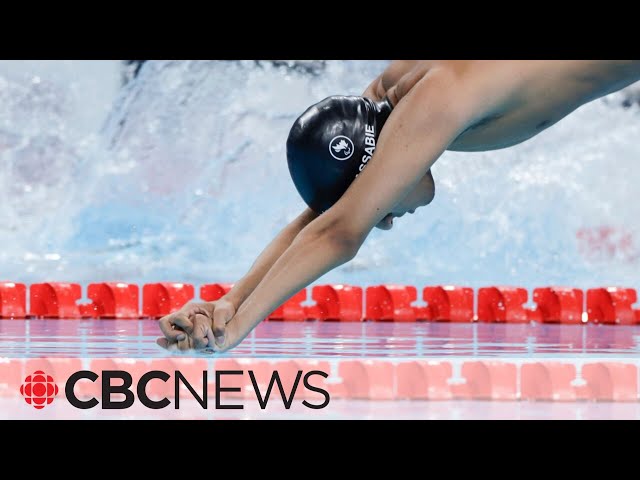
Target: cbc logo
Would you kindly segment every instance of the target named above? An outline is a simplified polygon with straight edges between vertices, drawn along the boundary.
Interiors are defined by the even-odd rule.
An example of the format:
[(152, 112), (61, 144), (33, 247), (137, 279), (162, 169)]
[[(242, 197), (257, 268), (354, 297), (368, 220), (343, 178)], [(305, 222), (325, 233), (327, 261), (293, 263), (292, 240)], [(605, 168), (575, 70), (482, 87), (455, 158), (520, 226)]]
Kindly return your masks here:
[(346, 136), (341, 135), (333, 138), (329, 144), (329, 150), (332, 156), (336, 159), (342, 161), (349, 159), (353, 155), (354, 149), (353, 142)]
[(52, 377), (46, 374), (42, 371), (38, 370), (31, 375), (27, 376), (23, 384), (20, 388), (20, 392), (24, 398), (27, 404), (31, 405), (37, 409), (42, 409), (47, 405), (52, 403), (54, 398), (58, 392), (58, 388)]

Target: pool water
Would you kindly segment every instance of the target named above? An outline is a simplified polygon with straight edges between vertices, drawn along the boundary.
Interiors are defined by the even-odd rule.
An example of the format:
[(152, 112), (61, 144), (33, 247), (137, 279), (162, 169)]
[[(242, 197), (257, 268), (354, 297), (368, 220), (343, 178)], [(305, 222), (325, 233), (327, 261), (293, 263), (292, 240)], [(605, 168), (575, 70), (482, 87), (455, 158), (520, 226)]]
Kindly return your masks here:
[[(398, 419), (534, 419), (538, 418), (601, 419), (620, 418), (639, 419), (640, 327), (632, 326), (589, 325), (413, 323), (263, 322), (235, 349), (222, 355), (168, 352), (154, 344), (159, 332), (156, 320), (0, 320), (0, 418), (181, 418), (204, 419), (242, 418), (323, 419), (357, 418)], [(66, 380), (75, 371), (88, 370), (103, 375), (105, 370), (128, 371), (135, 380), (151, 370), (180, 371), (196, 384), (207, 370), (210, 398), (216, 370), (244, 372), (237, 386), (240, 392), (230, 401), (241, 402), (243, 410), (204, 409), (192, 398), (181, 399), (180, 409), (151, 410), (137, 402), (124, 412), (95, 408), (81, 411), (57, 397), (51, 407), (36, 411), (20, 397), (20, 384), (39, 369), (53, 376), (61, 393)], [(331, 402), (323, 410), (311, 410), (298, 401), (286, 409), (280, 400), (271, 401), (264, 410), (256, 403), (255, 389), (246, 374), (255, 371), (262, 393), (276, 370), (288, 389), (297, 370), (326, 372), (324, 387), (331, 395)], [(79, 395), (87, 394), (86, 381)], [(97, 390), (90, 395), (100, 398)]]
[[(375, 322), (350, 323), (330, 322), (272, 322), (262, 322), (236, 349), (219, 356), (229, 357), (270, 358), (300, 357), (305, 358), (384, 358), (392, 357), (421, 358), (455, 357), (474, 358), (524, 357), (530, 359), (541, 357), (570, 358), (610, 357), (640, 358), (640, 326), (525, 324), (397, 323)], [(28, 320), (0, 320), (0, 357), (108, 357), (151, 358), (181, 355), (198, 356), (209, 355), (195, 352), (179, 354), (167, 352), (155, 344), (155, 339), (161, 336), (156, 320), (67, 320), (32, 319)]]
[[(169, 352), (154, 344), (160, 334), (156, 320), (64, 320), (32, 319), (0, 321), (0, 418), (161, 418), (222, 419), (226, 418), (393, 419), (504, 419), (567, 418), (571, 419), (620, 418), (640, 419), (640, 326), (524, 324), (389, 323), (377, 322), (350, 323), (330, 322), (263, 322), (235, 349), (219, 356), (200, 352)], [(205, 409), (191, 398), (181, 400), (180, 409), (151, 410), (137, 402), (125, 412), (101, 409), (79, 410), (63, 399), (36, 411), (20, 397), (20, 385), (38, 369), (53, 377), (59, 389), (58, 397), (64, 396), (66, 380), (75, 372), (85, 369), (102, 375), (106, 370), (127, 371), (136, 382), (148, 371), (180, 372), (201, 388), (203, 371), (208, 373), (209, 393), (216, 387), (215, 371), (237, 371), (243, 374), (233, 385), (239, 389), (231, 401), (242, 402), (243, 410)], [(264, 410), (256, 402), (256, 389), (264, 393), (274, 372), (278, 372), (286, 389), (291, 386), (296, 372), (322, 371), (327, 375), (322, 385), (331, 396), (331, 402), (322, 410), (311, 410), (298, 401), (285, 409), (279, 395)], [(88, 380), (78, 393), (99, 398), (100, 391), (87, 391)], [(248, 372), (255, 372), (257, 384), (251, 383)], [(171, 386), (167, 398), (175, 399)]]

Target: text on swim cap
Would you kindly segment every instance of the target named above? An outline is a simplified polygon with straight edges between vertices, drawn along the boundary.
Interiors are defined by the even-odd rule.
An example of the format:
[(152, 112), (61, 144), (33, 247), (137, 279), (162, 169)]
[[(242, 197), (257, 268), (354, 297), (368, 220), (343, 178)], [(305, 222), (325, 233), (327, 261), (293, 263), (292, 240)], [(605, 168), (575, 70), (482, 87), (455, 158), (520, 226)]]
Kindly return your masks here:
[(371, 125), (365, 125), (365, 145), (367, 145), (364, 149), (366, 153), (362, 156), (361, 163), (359, 167), (359, 172), (363, 171), (368, 162), (372, 157), (375, 150), (376, 145), (375, 138), (375, 127)]

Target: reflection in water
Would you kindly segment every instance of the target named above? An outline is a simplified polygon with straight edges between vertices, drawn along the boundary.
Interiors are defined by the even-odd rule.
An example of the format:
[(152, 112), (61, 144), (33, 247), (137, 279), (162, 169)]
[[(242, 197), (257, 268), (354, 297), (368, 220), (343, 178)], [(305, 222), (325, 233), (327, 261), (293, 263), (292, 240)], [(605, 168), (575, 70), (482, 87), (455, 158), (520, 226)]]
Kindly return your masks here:
[[(579, 358), (591, 356), (615, 356), (636, 357), (640, 356), (640, 329), (635, 326), (508, 324), (402, 323), (272, 322), (262, 322), (243, 343), (226, 355), (233, 357), (397, 357), (427, 358), (432, 357), (526, 357), (547, 356)], [(0, 320), (0, 335), (3, 339), (0, 349), (0, 357), (169, 357), (173, 355), (156, 346), (155, 339), (160, 335), (156, 320), (38, 320)], [(207, 355), (191, 353), (187, 355)]]

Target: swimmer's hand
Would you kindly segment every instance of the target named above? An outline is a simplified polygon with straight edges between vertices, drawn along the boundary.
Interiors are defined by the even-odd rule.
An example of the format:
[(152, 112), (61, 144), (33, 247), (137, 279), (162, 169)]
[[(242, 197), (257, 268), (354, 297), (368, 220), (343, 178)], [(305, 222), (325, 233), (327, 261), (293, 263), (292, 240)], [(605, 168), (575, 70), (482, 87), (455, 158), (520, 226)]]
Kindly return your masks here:
[(235, 314), (235, 306), (223, 298), (214, 302), (196, 303), (191, 303), (184, 306), (178, 311), (159, 319), (159, 326), (165, 337), (157, 338), (156, 343), (167, 350), (183, 350), (211, 348), (215, 345), (224, 346), (227, 342), (226, 334), (227, 324)]
[(224, 333), (224, 337), (220, 338), (217, 338), (215, 343), (210, 348), (216, 353), (223, 353), (235, 347), (242, 342), (247, 335), (251, 332), (252, 328), (245, 326), (243, 328), (243, 323), (237, 314), (234, 314), (234, 316), (226, 322), (226, 327)]

